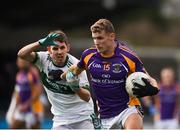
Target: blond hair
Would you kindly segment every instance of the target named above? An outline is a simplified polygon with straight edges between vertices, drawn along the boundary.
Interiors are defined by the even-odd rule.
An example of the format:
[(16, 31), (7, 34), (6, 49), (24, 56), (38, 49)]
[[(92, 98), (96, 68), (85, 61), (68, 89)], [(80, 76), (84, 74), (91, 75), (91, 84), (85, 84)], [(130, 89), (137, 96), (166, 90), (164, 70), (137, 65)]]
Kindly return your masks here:
[(105, 19), (99, 19), (98, 21), (93, 24), (90, 28), (91, 32), (95, 33), (98, 32), (104, 31), (110, 33), (115, 33), (115, 30), (113, 25), (109, 20)]

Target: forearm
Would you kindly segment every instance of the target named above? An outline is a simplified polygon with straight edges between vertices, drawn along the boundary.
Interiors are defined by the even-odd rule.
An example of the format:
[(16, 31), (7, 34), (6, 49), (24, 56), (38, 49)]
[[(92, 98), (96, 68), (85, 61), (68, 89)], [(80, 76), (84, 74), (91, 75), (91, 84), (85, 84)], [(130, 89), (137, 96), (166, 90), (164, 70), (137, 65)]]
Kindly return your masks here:
[(77, 90), (76, 93), (81, 99), (87, 102), (89, 101), (91, 96), (89, 91), (87, 89), (81, 88)]
[(34, 60), (35, 56), (35, 55), (34, 51), (40, 47), (40, 46), (39, 42), (35, 42), (33, 43), (32, 43), (23, 47), (23, 48), (19, 50), (18, 54), (18, 58), (19, 57), (25, 60), (32, 62)]

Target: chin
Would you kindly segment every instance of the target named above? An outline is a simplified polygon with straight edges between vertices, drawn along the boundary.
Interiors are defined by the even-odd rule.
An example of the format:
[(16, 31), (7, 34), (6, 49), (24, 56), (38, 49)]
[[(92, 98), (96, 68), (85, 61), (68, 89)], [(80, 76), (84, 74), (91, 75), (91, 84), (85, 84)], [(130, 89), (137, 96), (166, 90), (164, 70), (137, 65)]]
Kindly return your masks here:
[(64, 62), (62, 60), (58, 60), (57, 62), (58, 64), (62, 64)]
[(97, 49), (98, 53), (102, 53), (104, 51)]

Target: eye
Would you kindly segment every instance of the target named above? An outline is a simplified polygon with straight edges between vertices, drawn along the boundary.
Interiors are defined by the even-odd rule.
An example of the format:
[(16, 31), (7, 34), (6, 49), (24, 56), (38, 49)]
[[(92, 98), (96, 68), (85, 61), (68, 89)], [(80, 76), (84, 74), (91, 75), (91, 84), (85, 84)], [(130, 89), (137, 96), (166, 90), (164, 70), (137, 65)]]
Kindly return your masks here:
[(65, 49), (65, 46), (61, 46), (60, 48), (61, 50)]
[(58, 49), (58, 47), (53, 47), (52, 50), (57, 51)]

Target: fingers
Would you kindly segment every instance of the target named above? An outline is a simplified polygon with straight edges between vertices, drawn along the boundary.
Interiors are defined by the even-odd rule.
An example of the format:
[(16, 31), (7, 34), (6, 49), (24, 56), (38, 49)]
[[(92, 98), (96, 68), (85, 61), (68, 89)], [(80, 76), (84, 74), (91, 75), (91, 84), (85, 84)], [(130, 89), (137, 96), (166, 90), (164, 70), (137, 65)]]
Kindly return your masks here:
[(137, 83), (132, 84), (136, 87), (132, 89), (140, 89), (144, 87), (144, 86), (141, 85)]
[(132, 89), (134, 95), (138, 95), (142, 93), (143, 92), (139, 89)]
[(65, 73), (62, 73), (60, 77), (62, 78), (60, 79), (66, 79), (66, 76), (67, 72), (63, 72)]
[(53, 33), (51, 34), (49, 34), (49, 38), (51, 39), (55, 39), (59, 37), (60, 35), (61, 34)]
[(147, 80), (149, 79), (143, 78), (142, 77), (142, 81), (146, 84), (144, 85), (147, 85), (151, 83)]
[(144, 93), (141, 92), (143, 91), (136, 89), (133, 91), (133, 95), (134, 95), (138, 98), (140, 98), (144, 96)]

